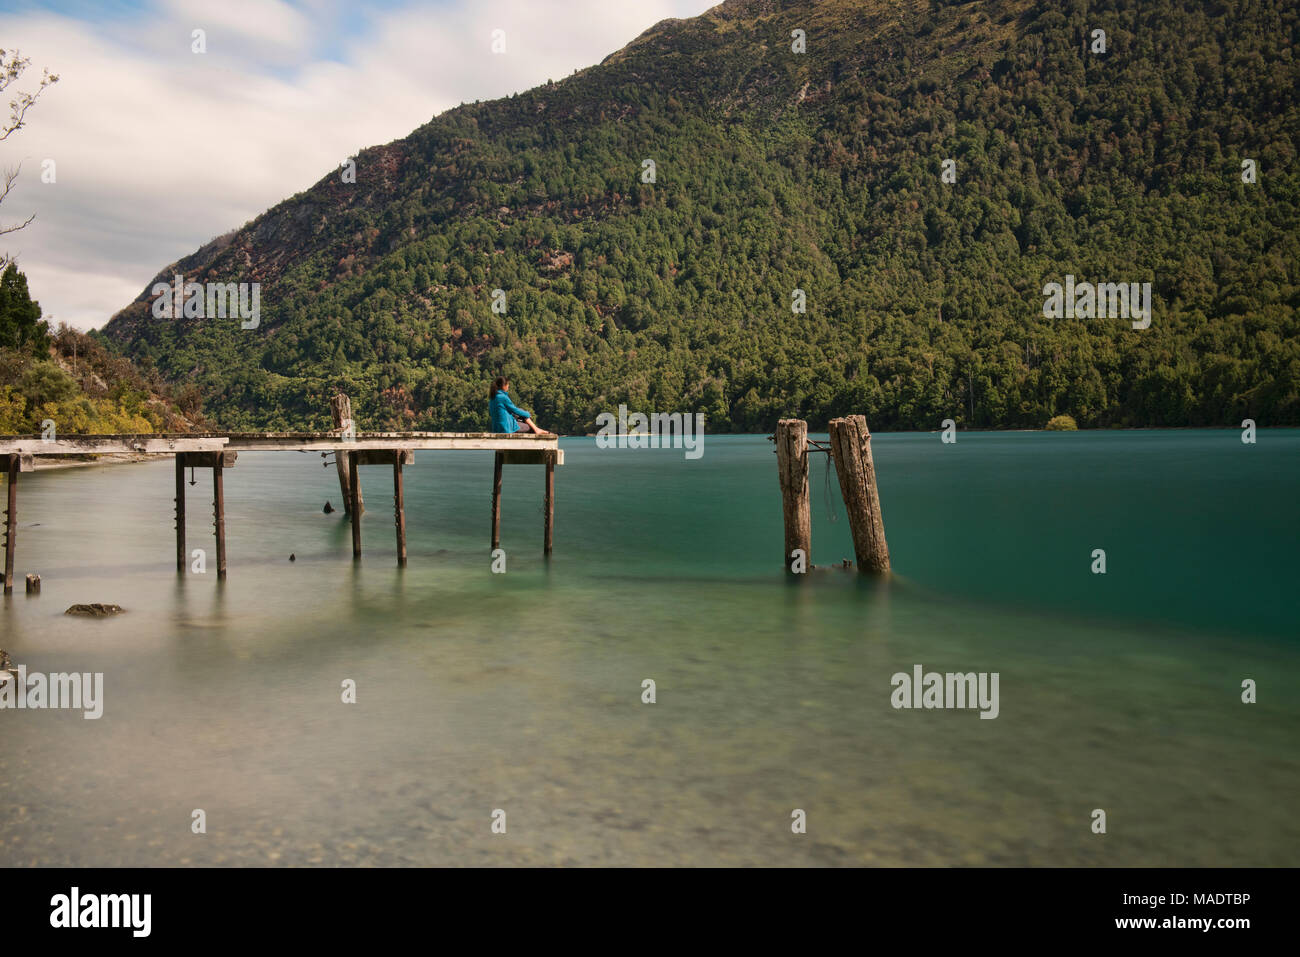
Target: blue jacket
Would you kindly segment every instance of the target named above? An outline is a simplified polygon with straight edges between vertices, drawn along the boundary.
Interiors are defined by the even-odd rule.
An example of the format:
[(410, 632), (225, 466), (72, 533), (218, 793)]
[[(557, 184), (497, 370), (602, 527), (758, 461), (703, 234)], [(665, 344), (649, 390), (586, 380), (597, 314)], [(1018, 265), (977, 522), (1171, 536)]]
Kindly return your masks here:
[(519, 431), (519, 425), (515, 417), (531, 418), (531, 412), (520, 409), (513, 404), (505, 391), (498, 391), (490, 400), (490, 416), (492, 431), (502, 433), (513, 433)]

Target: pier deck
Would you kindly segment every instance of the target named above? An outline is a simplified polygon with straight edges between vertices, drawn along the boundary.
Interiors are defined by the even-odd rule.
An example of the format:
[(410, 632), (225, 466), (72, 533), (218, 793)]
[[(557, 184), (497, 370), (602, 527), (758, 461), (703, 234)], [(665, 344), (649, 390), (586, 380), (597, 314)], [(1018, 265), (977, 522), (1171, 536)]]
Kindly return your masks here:
[(4, 594), (12, 593), (17, 524), (17, 490), (19, 474), (33, 470), (38, 457), (119, 453), (174, 457), (176, 480), (175, 514), (177, 571), (183, 575), (187, 568), (184, 469), (211, 468), (213, 475), (213, 508), (218, 580), (226, 578), (224, 471), (234, 466), (240, 452), (285, 451), (335, 453), (345, 507), (351, 519), (354, 560), (361, 557), (361, 515), (365, 513), (357, 468), (366, 465), (389, 465), (394, 473), (394, 517), (399, 565), (407, 565), (403, 466), (413, 464), (415, 451), (493, 451), (495, 455), (492, 497), (492, 549), (499, 548), (501, 477), (503, 465), (540, 465), (545, 467), (544, 506), (544, 555), (553, 553), (554, 469), (565, 461), (556, 436), (540, 436), (533, 433), (361, 432), (337, 430), (320, 432), (83, 435), (49, 438), (36, 435), (0, 435), (0, 465), (7, 477), (7, 508), (5, 516)]

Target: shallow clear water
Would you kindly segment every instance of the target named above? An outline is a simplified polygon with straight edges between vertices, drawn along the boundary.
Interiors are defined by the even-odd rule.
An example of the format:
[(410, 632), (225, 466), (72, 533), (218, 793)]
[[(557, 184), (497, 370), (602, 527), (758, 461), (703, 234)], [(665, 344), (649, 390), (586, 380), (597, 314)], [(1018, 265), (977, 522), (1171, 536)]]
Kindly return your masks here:
[[(170, 461), (22, 476), (17, 572), (42, 574), (41, 596), (15, 595), (0, 608), (0, 645), (32, 672), (104, 672), (104, 717), (89, 721), (74, 711), (0, 711), (0, 863), (94, 865), (209, 864), (859, 864), (1296, 865), (1300, 837), (1291, 813), (1300, 794), (1300, 656), (1293, 596), (1300, 567), (1300, 430), (1267, 430), (1249, 447), (1232, 431), (962, 434), (953, 446), (932, 435), (876, 435), (873, 441), (895, 579), (883, 585), (834, 568), (789, 584), (781, 570), (781, 510), (772, 445), (761, 437), (709, 437), (698, 462), (675, 450), (598, 450), (591, 439), (563, 440), (568, 463), (557, 472), (556, 556), (542, 562), (541, 468), (506, 468), (503, 531), (508, 573), (492, 575), (487, 551), (492, 453), (418, 453), (406, 476), (410, 566), (395, 567), (389, 468), (363, 468), (365, 558), (354, 565), (347, 520), (320, 507), (339, 500), (335, 474), (313, 453), (245, 453), (226, 477), (230, 578), (218, 585), (210, 529), (210, 472), (190, 492), (189, 548), (208, 548), (208, 574), (175, 576)], [(894, 710), (891, 675), (924, 669), (1000, 673), (1000, 717), (981, 721), (976, 710)], [(813, 457), (813, 562), (827, 566), (853, 554), (832, 469), (827, 502), (823, 458)], [(121, 603), (127, 614), (104, 621), (63, 616), (70, 603)], [(1241, 703), (1242, 679), (1258, 681), (1259, 704)], [(807, 834), (791, 834), (792, 809), (807, 812)], [(1092, 809), (1107, 811), (1107, 834), (1091, 833)], [(1107, 574), (1091, 573), (1093, 548), (1106, 549)], [(194, 808), (207, 812), (207, 834), (190, 833)], [(357, 704), (340, 702), (343, 679), (356, 680)], [(641, 703), (644, 678), (656, 681), (657, 703)], [(507, 833), (491, 833), (496, 808), (507, 811)]]

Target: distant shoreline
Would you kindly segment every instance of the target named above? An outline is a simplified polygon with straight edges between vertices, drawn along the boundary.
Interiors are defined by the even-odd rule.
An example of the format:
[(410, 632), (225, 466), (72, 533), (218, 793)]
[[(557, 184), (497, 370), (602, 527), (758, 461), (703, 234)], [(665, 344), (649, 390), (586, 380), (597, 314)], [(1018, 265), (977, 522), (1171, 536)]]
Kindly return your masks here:
[(63, 457), (33, 456), (33, 471), (48, 471), (87, 467), (141, 463), (155, 459), (159, 456), (138, 453), (99, 453), (92, 458), (71, 460)]

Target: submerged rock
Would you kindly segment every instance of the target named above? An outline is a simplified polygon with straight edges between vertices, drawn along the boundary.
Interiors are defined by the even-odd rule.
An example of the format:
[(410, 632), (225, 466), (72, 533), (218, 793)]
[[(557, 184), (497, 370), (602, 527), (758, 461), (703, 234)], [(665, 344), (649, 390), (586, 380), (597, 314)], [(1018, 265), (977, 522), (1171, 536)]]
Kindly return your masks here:
[(90, 603), (86, 604), (74, 604), (67, 609), (65, 614), (89, 617), (105, 617), (123, 613), (125, 611), (119, 605), (106, 603)]

